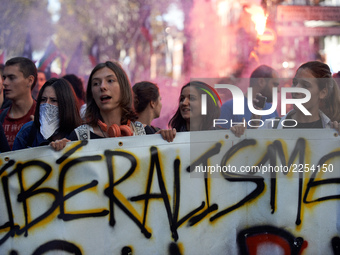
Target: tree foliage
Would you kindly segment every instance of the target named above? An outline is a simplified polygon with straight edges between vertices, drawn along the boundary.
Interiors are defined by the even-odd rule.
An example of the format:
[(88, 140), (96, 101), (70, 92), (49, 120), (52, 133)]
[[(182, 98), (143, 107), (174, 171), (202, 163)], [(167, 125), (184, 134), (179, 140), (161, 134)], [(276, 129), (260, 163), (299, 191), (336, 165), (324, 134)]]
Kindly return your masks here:
[(150, 63), (150, 42), (142, 31), (142, 27), (146, 26), (151, 37), (155, 39), (155, 34), (157, 26), (163, 26), (158, 21), (160, 16), (167, 11), (168, 6), (174, 1), (164, 0), (98, 0), (94, 1), (90, 0), (60, 0), (61, 6), (60, 15), (60, 19), (57, 24), (56, 43), (65, 54), (69, 56), (73, 53), (80, 41), (84, 42), (84, 50), (83, 69), (87, 68), (89, 64), (86, 54), (89, 50), (95, 38), (99, 37), (100, 51), (100, 60), (103, 61), (110, 59), (122, 60), (126, 55), (135, 56), (131, 61), (135, 72), (142, 66), (145, 70)]
[[(33, 51), (45, 51), (49, 43), (52, 39), (62, 55), (61, 59), (67, 66), (78, 46), (82, 41), (83, 49), (83, 55), (79, 63), (82, 74), (88, 74), (92, 67), (88, 57), (91, 45), (97, 37), (100, 50), (100, 61), (105, 61), (109, 59), (115, 59), (125, 63), (130, 71), (132, 78), (144, 74), (146, 78), (149, 77), (151, 57), (152, 53), (164, 52), (166, 48), (166, 38), (165, 29), (167, 25), (162, 15), (166, 13), (170, 4), (177, 3), (178, 8), (184, 6), (182, 1), (174, 0), (59, 0), (60, 8), (57, 14), (59, 19), (53, 24), (48, 8), (48, 0), (2, 0), (0, 7), (1, 14), (0, 19), (1, 24), (0, 37), (0, 52), (6, 49), (7, 58), (22, 55), (27, 34), (31, 34), (32, 47)], [(187, 0), (183, 1), (191, 4), (192, 0)]]
[(32, 48), (37, 51), (45, 49), (48, 39), (54, 32), (53, 25), (51, 19), (51, 14), (47, 11), (48, 1), (46, 0), (2, 0), (0, 6), (0, 22), (1, 26), (0, 33), (0, 50), (6, 50), (7, 58), (22, 55), (27, 34), (31, 35)]

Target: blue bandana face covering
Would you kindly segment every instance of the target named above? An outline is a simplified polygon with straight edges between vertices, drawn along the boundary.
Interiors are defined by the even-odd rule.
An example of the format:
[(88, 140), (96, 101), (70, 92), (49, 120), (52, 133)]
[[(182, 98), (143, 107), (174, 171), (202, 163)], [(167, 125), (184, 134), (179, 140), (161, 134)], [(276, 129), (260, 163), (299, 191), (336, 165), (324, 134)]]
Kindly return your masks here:
[(40, 105), (39, 112), (40, 117), (39, 121), (41, 126), (40, 127), (40, 131), (44, 138), (46, 139), (50, 138), (59, 127), (59, 121), (58, 106), (53, 105), (46, 103)]

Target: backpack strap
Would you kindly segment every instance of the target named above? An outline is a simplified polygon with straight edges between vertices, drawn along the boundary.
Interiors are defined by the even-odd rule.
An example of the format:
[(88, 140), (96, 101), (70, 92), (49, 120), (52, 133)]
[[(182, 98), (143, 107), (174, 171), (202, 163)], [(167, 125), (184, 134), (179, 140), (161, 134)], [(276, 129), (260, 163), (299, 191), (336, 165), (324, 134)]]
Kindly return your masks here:
[(1, 112), (0, 117), (0, 124), (2, 125), (8, 112), (10, 108), (11, 107), (8, 107), (6, 108)]
[(80, 126), (75, 129), (75, 132), (78, 138), (78, 140), (90, 140), (90, 130), (88, 125), (85, 124)]

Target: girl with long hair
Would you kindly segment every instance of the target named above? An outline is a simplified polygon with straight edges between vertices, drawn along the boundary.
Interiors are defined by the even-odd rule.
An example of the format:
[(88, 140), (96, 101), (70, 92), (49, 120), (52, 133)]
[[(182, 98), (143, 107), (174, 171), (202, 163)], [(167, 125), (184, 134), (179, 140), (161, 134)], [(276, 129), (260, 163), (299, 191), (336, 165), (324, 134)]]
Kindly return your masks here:
[(13, 150), (23, 149), (29, 147), (34, 147), (48, 144), (53, 141), (67, 137), (73, 130), (81, 124), (81, 120), (74, 91), (71, 86), (66, 80), (62, 79), (50, 78), (41, 88), (38, 95), (35, 113), (34, 120), (23, 125), (23, 126), (18, 133), (14, 141)]

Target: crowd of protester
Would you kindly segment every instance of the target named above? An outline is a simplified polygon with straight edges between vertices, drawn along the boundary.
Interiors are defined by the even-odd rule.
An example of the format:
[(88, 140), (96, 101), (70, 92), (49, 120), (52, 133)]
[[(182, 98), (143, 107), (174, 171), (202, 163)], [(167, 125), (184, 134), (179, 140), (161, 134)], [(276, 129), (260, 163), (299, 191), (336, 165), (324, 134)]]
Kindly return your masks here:
[[(249, 110), (246, 95), (244, 102), (245, 111), (244, 115), (235, 115), (233, 107), (236, 107), (232, 99), (223, 104), (214, 88), (206, 83), (198, 80), (187, 82), (180, 90), (178, 106), (165, 129), (153, 126), (152, 121), (161, 116), (162, 98), (158, 85), (149, 81), (138, 82), (132, 86), (126, 73), (119, 63), (114, 61), (109, 61), (96, 65), (89, 76), (85, 92), (82, 80), (74, 74), (68, 74), (60, 78), (47, 79), (44, 73), (38, 70), (33, 62), (29, 59), (21, 57), (16, 57), (8, 60), (1, 68), (0, 91), (0, 137), (1, 141), (0, 152), (16, 150), (45, 145), (50, 145), (56, 150), (62, 150), (70, 141), (107, 138), (112, 137), (148, 135), (160, 135), (164, 140), (171, 142), (176, 138), (176, 132), (186, 132), (221, 129), (229, 129), (238, 137), (242, 136), (249, 126), (239, 124), (255, 118), (262, 121), (273, 118), (283, 119), (289, 119), (295, 122), (294, 128), (339, 128), (340, 112), (340, 101), (339, 88), (327, 64), (317, 61), (312, 61), (302, 64), (297, 70), (291, 86), (308, 90), (311, 95), (310, 100), (302, 105), (312, 114), (306, 116), (299, 107), (294, 107), (287, 115), (280, 118), (276, 111), (272, 114), (260, 116), (256, 116)], [(251, 101), (257, 109), (262, 110), (270, 109), (272, 100), (272, 90), (279, 86), (278, 72), (269, 66), (261, 65), (252, 72), (249, 85), (253, 90)], [(215, 119), (224, 119), (233, 120), (238, 125), (215, 125)], [(304, 98), (304, 93), (292, 93), (292, 98)], [(280, 125), (274, 126), (262, 125), (261, 128), (286, 128)], [(260, 98), (267, 98), (262, 106), (258, 105)], [(207, 113), (202, 114), (203, 107)], [(162, 99), (167, 100), (166, 95)]]

